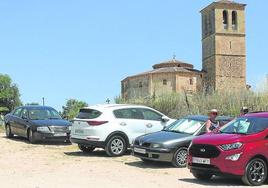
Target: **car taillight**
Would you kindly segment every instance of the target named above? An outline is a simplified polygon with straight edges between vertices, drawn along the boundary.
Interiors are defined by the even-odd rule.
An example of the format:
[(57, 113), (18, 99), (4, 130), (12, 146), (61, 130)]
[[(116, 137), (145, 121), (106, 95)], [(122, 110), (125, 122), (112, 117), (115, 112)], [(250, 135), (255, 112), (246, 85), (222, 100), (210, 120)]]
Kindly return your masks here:
[(91, 126), (97, 126), (102, 125), (109, 122), (107, 121), (87, 121), (87, 123)]

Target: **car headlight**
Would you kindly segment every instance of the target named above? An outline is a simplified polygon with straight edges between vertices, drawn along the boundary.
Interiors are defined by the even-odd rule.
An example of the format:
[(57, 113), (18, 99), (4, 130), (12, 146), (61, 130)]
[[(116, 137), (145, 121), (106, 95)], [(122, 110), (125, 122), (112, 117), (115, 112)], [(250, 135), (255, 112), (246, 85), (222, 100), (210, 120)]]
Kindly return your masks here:
[(237, 149), (241, 148), (243, 145), (241, 142), (235, 142), (237, 143), (227, 144), (221, 145), (220, 148), (225, 151)]
[(50, 133), (50, 129), (47, 127), (37, 127), (37, 131), (40, 132), (46, 133)]
[(163, 146), (160, 144), (152, 144), (151, 147), (154, 148), (161, 148)]
[(238, 153), (240, 154), (235, 154), (227, 157), (224, 159), (234, 161), (238, 161), (240, 157), (242, 154), (243, 153)]

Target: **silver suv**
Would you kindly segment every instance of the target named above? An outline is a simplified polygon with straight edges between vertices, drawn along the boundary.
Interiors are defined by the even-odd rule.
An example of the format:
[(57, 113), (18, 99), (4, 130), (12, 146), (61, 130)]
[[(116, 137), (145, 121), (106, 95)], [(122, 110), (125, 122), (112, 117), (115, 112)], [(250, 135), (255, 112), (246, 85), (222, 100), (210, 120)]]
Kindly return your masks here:
[(109, 156), (120, 156), (124, 154), (131, 144), (136, 137), (149, 133), (156, 132), (161, 130), (168, 124), (174, 121), (160, 112), (151, 108), (145, 106), (129, 105), (97, 105), (95, 106), (87, 107), (81, 109), (78, 115), (74, 120), (71, 132), (71, 141), (78, 144), (79, 148), (84, 152), (93, 152), (95, 148), (103, 148)]

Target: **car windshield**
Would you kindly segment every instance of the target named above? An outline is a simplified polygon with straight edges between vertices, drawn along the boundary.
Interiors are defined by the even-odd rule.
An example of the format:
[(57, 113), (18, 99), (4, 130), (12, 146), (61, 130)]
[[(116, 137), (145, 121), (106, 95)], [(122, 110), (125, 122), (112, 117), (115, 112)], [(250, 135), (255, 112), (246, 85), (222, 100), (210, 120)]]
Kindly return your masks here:
[(220, 133), (227, 134), (246, 134), (244, 135), (254, 134), (262, 131), (268, 128), (268, 118), (264, 118), (248, 117), (242, 117), (234, 120), (224, 126), (220, 129)]
[(174, 132), (190, 134), (192, 135), (201, 128), (204, 124), (204, 122), (199, 120), (187, 119), (181, 119), (176, 121), (166, 128), (165, 127), (164, 131)]
[(29, 110), (29, 118), (32, 120), (37, 120), (54, 119), (61, 119), (61, 117), (57, 111), (53, 109), (33, 109)]

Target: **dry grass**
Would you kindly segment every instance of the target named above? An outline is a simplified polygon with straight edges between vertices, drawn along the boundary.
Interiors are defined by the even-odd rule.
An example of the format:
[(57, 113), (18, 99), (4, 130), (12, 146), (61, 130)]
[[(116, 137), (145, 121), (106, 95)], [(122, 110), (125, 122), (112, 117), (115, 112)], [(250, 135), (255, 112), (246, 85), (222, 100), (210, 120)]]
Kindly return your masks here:
[(207, 114), (209, 110), (214, 108), (218, 109), (221, 115), (237, 116), (242, 106), (246, 106), (249, 107), (250, 111), (268, 111), (268, 92), (261, 92), (243, 91), (240, 92), (234, 92), (214, 93), (210, 95), (207, 95), (203, 93), (198, 93), (189, 95), (173, 93), (160, 96), (143, 99), (142, 98), (133, 100), (124, 100), (120, 98), (116, 98), (117, 103), (142, 104), (156, 109), (173, 118), (179, 118), (191, 114)]

